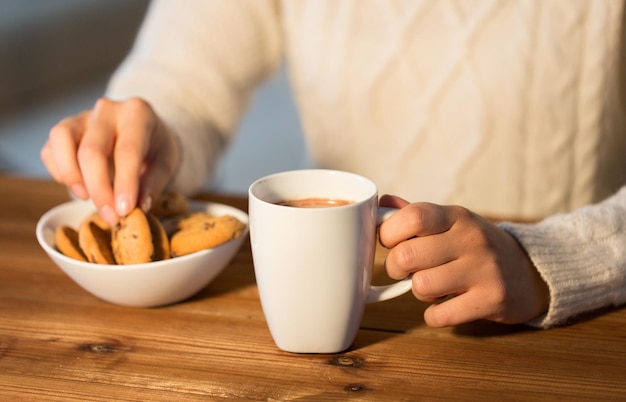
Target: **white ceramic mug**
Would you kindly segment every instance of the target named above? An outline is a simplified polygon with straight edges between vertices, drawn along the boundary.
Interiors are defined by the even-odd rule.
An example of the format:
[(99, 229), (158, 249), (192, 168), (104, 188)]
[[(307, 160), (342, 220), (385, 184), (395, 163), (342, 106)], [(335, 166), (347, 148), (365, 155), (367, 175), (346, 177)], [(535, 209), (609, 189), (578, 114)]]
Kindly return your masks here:
[[(389, 299), (405, 293), (412, 288), (409, 278), (386, 286), (372, 286), (371, 281), (376, 241), (376, 226), (391, 213), (379, 207), (377, 189), (373, 182), (356, 174), (339, 171), (313, 169), (291, 171), (274, 174), (255, 181), (249, 188), (250, 235), (255, 273), (263, 310), (273, 339), (281, 350), (298, 353), (334, 353), (343, 351), (353, 343), (361, 321), (365, 304)], [(322, 208), (306, 208), (278, 205), (281, 201), (307, 198), (323, 198), (353, 201), (347, 205)]]

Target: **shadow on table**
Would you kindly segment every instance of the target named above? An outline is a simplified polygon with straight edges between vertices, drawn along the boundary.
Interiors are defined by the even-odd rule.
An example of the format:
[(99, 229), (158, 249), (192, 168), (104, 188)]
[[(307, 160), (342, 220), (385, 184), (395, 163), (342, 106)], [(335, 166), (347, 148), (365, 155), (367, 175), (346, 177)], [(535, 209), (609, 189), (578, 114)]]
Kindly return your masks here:
[[(524, 324), (514, 325), (503, 324), (487, 321), (477, 321), (453, 327), (453, 333), (460, 336), (485, 338), (503, 336), (528, 332), (544, 331), (546, 329), (541, 329)], [(564, 328), (598, 319), (609, 313), (622, 309), (623, 307), (608, 307), (580, 315), (569, 320), (561, 326), (554, 328)]]
[[(215, 279), (199, 292), (188, 300), (199, 300), (209, 298), (214, 298), (232, 293), (238, 292), (242, 290), (256, 285), (252, 261), (249, 238), (243, 244), (240, 250), (233, 259)], [(253, 289), (256, 293), (256, 288)]]
[(456, 335), (461, 336), (468, 337), (483, 338), (504, 336), (526, 332), (538, 331), (538, 329), (522, 324), (516, 325), (504, 324), (488, 321), (475, 321), (475, 322), (459, 325), (453, 328), (452, 332)]

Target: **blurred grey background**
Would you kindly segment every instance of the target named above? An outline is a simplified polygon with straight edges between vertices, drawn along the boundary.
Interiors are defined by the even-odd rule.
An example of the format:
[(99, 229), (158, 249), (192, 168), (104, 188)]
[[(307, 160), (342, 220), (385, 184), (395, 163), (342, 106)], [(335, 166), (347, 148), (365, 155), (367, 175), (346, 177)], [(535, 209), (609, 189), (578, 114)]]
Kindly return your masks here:
[[(50, 128), (59, 120), (90, 107), (103, 92), (109, 76), (129, 51), (148, 4), (148, 0), (0, 0), (0, 173), (45, 178), (49, 176), (39, 158), (39, 150), (46, 140)], [(216, 179), (209, 188), (222, 193), (245, 193), (249, 184), (260, 176), (283, 170), (301, 168), (310, 166), (296, 110), (285, 73), (281, 71), (258, 91), (250, 108), (240, 126), (238, 135), (221, 162)]]

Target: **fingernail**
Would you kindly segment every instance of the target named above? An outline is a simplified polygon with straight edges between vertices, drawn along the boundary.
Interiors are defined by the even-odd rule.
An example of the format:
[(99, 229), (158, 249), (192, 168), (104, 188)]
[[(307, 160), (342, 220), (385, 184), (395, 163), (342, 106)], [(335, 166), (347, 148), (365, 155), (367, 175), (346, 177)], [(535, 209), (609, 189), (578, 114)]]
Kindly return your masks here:
[(127, 214), (131, 212), (132, 207), (130, 201), (130, 199), (126, 194), (122, 194), (117, 197), (116, 203), (116, 207), (117, 211), (120, 216), (126, 216)]
[(118, 216), (115, 212), (110, 206), (106, 205), (101, 208), (99, 212), (102, 218), (108, 223), (113, 226), (117, 224), (118, 220)]
[(70, 190), (74, 196), (83, 200), (85, 200), (88, 198), (88, 194), (84, 186), (80, 184), (75, 184), (70, 187)]

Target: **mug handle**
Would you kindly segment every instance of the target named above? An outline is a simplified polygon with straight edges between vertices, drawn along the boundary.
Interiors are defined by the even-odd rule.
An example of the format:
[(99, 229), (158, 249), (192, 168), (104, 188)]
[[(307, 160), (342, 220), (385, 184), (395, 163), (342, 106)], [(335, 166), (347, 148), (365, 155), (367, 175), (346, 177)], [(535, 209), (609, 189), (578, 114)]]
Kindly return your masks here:
[[(370, 285), (369, 292), (367, 296), (366, 303), (373, 303), (388, 300), (400, 296), (412, 289), (412, 275), (409, 276), (395, 283), (388, 285), (374, 286), (376, 285)], [(397, 211), (397, 208), (379, 207), (377, 210), (377, 226), (387, 219)]]

